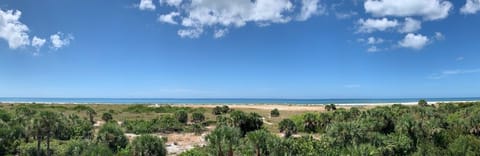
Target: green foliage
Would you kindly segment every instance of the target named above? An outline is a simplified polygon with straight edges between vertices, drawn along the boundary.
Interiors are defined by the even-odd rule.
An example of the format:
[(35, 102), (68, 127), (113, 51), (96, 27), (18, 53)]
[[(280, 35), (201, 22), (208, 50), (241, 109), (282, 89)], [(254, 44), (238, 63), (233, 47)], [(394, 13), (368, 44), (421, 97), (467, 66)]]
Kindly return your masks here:
[(155, 120), (127, 120), (122, 123), (122, 127), (124, 127), (126, 131), (126, 132), (130, 133), (141, 134), (145, 134), (157, 132), (159, 131), (159, 126), (158, 128), (159, 122), (158, 124), (159, 120), (157, 119), (153, 119)]
[(175, 132), (182, 131), (182, 124), (172, 115), (162, 115), (158, 121), (158, 131), (165, 132)]
[(224, 106), (217, 106), (212, 110), (212, 114), (217, 115), (226, 114), (230, 112), (232, 110), (226, 105), (222, 105)]
[(466, 156), (473, 155), (479, 155), (480, 153), (480, 140), (478, 137), (467, 135), (462, 135), (453, 141), (448, 147), (448, 149), (451, 155), (458, 155), (456, 156), (462, 155)]
[(421, 106), (428, 106), (428, 104), (426, 100), (422, 99), (418, 101), (418, 105)]
[(332, 111), (336, 110), (336, 105), (334, 104), (328, 104), (324, 106), (326, 108), (324, 109), (328, 111)]
[(180, 154), (179, 156), (208, 156), (208, 153), (205, 149), (205, 148), (196, 147), (196, 148), (191, 149)]
[(181, 123), (182, 123), (186, 124), (188, 121), (188, 113), (184, 110), (179, 110), (174, 113), (176, 114), (174, 114), (176, 119)]
[(169, 105), (159, 106), (153, 107), (146, 105), (133, 105), (124, 109), (123, 112), (142, 113), (148, 113), (152, 112), (157, 113), (174, 113), (179, 110), (184, 110), (188, 112), (189, 112), (202, 111), (200, 112), (206, 111), (202, 108), (198, 108), (184, 107), (173, 107)]
[(135, 156), (165, 156), (167, 153), (163, 139), (160, 138), (155, 136), (149, 135), (142, 135), (140, 136), (135, 138), (131, 143), (129, 147), (130, 149), (131, 154)]
[(195, 135), (201, 135), (203, 131), (203, 126), (202, 125), (197, 123), (198, 124), (193, 124), (192, 127), (193, 133), (194, 131)]
[(196, 123), (200, 123), (204, 121), (205, 121), (205, 117), (203, 113), (201, 112), (196, 112), (192, 113), (192, 122)]
[(288, 138), (289, 137), (293, 134), (297, 133), (297, 128), (294, 122), (290, 119), (283, 119), (279, 124), (279, 131), (284, 133), (284, 137)]
[(230, 119), (231, 117), (232, 125), (235, 127), (239, 127), (241, 131), (242, 136), (246, 136), (244, 135), (248, 132), (257, 130), (261, 128), (263, 124), (263, 122), (262, 118), (259, 114), (252, 112), (248, 114), (245, 113), (241, 111), (234, 111), (230, 113)]
[(113, 117), (111, 113), (106, 112), (102, 114), (102, 120), (106, 121), (104, 122), (108, 122), (114, 119), (113, 118)]
[(276, 108), (272, 110), (271, 109), (270, 116), (273, 117), (279, 117), (280, 115), (280, 113), (278, 109)]
[(234, 155), (234, 147), (237, 147), (239, 143), (239, 139), (241, 135), (241, 133), (239, 129), (225, 126), (222, 126), (218, 127), (209, 134), (206, 137), (206, 141), (209, 143), (207, 147), (208, 150), (211, 155)]
[(105, 123), (100, 129), (98, 133), (97, 140), (100, 143), (104, 144), (114, 152), (116, 152), (120, 150), (121, 149), (126, 147), (128, 143), (128, 141), (122, 130), (118, 127), (116, 123)]

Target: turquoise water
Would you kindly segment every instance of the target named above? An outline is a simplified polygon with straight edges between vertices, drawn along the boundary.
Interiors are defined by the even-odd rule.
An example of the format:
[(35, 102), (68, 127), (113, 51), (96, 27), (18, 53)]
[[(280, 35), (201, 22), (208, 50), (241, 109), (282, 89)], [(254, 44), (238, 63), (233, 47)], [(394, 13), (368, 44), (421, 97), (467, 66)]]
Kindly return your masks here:
[[(379, 99), (271, 99), (263, 98), (265, 99), (247, 98), (28, 98), (0, 97), (0, 102), (6, 103), (7, 102), (30, 103), (78, 103), (87, 104), (91, 103), (106, 104), (332, 104), (364, 104), (387, 103), (400, 103), (415, 102), (419, 100), (419, 98), (401, 98)], [(480, 101), (480, 97), (468, 97), (466, 98), (426, 98), (427, 101)]]

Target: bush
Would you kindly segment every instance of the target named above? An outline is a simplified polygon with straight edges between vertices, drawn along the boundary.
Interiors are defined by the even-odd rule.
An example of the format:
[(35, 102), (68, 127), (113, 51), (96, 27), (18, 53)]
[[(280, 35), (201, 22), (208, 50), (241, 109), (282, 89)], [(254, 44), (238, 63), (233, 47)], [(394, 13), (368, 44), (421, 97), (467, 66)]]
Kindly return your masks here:
[(284, 137), (289, 137), (293, 134), (297, 133), (297, 128), (294, 122), (290, 119), (283, 119), (279, 124), (279, 131), (284, 133)]
[(199, 112), (194, 112), (192, 115), (192, 122), (197, 123), (203, 122), (205, 119), (205, 117), (203, 113)]
[(156, 119), (148, 121), (146, 120), (127, 120), (122, 123), (122, 127), (124, 127), (126, 131), (126, 132), (130, 133), (141, 134), (153, 133), (158, 131), (158, 120)]
[(113, 118), (113, 117), (111, 113), (105, 112), (104, 114), (103, 112), (102, 119), (103, 120), (106, 122), (108, 122), (112, 120)]
[(177, 111), (176, 111), (174, 115), (175, 115), (175, 117), (177, 120), (178, 121), (181, 123), (182, 123), (186, 124), (188, 120), (188, 113), (184, 110), (179, 110)]
[(104, 144), (114, 152), (116, 152), (123, 148), (125, 148), (128, 143), (127, 137), (125, 136), (123, 131), (118, 127), (116, 123), (105, 123), (100, 129), (98, 133), (97, 140), (99, 143), (103, 143)]
[(263, 121), (261, 116), (256, 113), (252, 112), (248, 114), (248, 115), (241, 111), (233, 111), (230, 115), (232, 122), (235, 127), (239, 127), (241, 131), (242, 136), (246, 136), (244, 135), (248, 132), (257, 130), (261, 128), (263, 124)]
[(222, 105), (224, 106), (219, 107), (221, 106), (217, 106), (212, 110), (212, 114), (217, 115), (225, 114), (230, 112), (232, 110), (226, 105)]
[(418, 105), (421, 106), (428, 106), (428, 102), (426, 100), (422, 99), (418, 101)]
[(271, 109), (270, 116), (272, 117), (276, 117), (280, 116), (280, 113), (278, 109), (276, 108), (272, 110)]
[(143, 135), (134, 139), (129, 147), (130, 147), (130, 151), (133, 155), (138, 156), (136, 155), (147, 156), (165, 156), (167, 153), (163, 139), (160, 138), (155, 136), (149, 135)]

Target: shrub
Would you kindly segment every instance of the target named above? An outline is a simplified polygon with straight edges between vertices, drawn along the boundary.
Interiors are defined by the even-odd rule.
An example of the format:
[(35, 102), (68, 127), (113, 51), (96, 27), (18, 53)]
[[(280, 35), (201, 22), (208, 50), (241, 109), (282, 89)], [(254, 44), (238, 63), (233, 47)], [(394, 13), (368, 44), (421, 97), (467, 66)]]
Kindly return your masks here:
[(149, 135), (143, 135), (134, 139), (129, 147), (130, 147), (130, 152), (135, 156), (165, 156), (167, 153), (163, 139), (160, 138), (155, 136)]
[(181, 123), (185, 123), (183, 124), (187, 123), (188, 119), (188, 113), (184, 110), (180, 110), (176, 111), (174, 115), (175, 115), (175, 118)]
[(418, 101), (418, 105), (421, 106), (428, 106), (428, 102), (426, 100), (422, 99)]
[(288, 137), (287, 138), (291, 136), (291, 135), (296, 133), (297, 132), (297, 128), (294, 122), (290, 119), (283, 119), (279, 124), (279, 131), (284, 133), (284, 137)]
[(108, 122), (112, 120), (113, 118), (113, 117), (111, 113), (105, 112), (104, 114), (103, 112), (102, 119), (103, 120), (106, 122)]
[(114, 152), (116, 152), (123, 148), (125, 148), (128, 143), (127, 137), (125, 136), (123, 131), (118, 127), (116, 123), (105, 123), (100, 129), (98, 133), (97, 140), (99, 143), (103, 143), (104, 144)]
[(217, 115), (225, 114), (230, 112), (232, 110), (226, 105), (222, 105), (224, 106), (219, 107), (221, 106), (217, 106), (212, 110), (212, 114)]
[(192, 115), (192, 122), (197, 123), (203, 122), (205, 119), (205, 117), (203, 113), (199, 112), (194, 112)]
[(280, 113), (278, 109), (276, 108), (272, 110), (271, 109), (270, 116), (272, 117), (276, 117), (280, 116)]
[(126, 131), (126, 132), (130, 133), (141, 134), (153, 133), (158, 131), (157, 124), (158, 124), (158, 120), (154, 119), (155, 120), (146, 121), (148, 120), (127, 120), (123, 122), (122, 127), (124, 127)]

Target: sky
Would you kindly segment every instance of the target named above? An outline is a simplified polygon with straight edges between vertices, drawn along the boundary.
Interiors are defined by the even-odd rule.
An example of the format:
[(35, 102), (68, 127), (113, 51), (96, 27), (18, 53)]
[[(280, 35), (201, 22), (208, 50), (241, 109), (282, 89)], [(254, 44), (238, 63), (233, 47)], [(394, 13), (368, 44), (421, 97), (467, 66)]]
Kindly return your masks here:
[(0, 97), (86, 97), (137, 98), (364, 98), (479, 97), (480, 91), (480, 0), (337, 0), (333, 1), (321, 0), (124, 0), (120, 1), (78, 0), (1, 0), (0, 5)]

